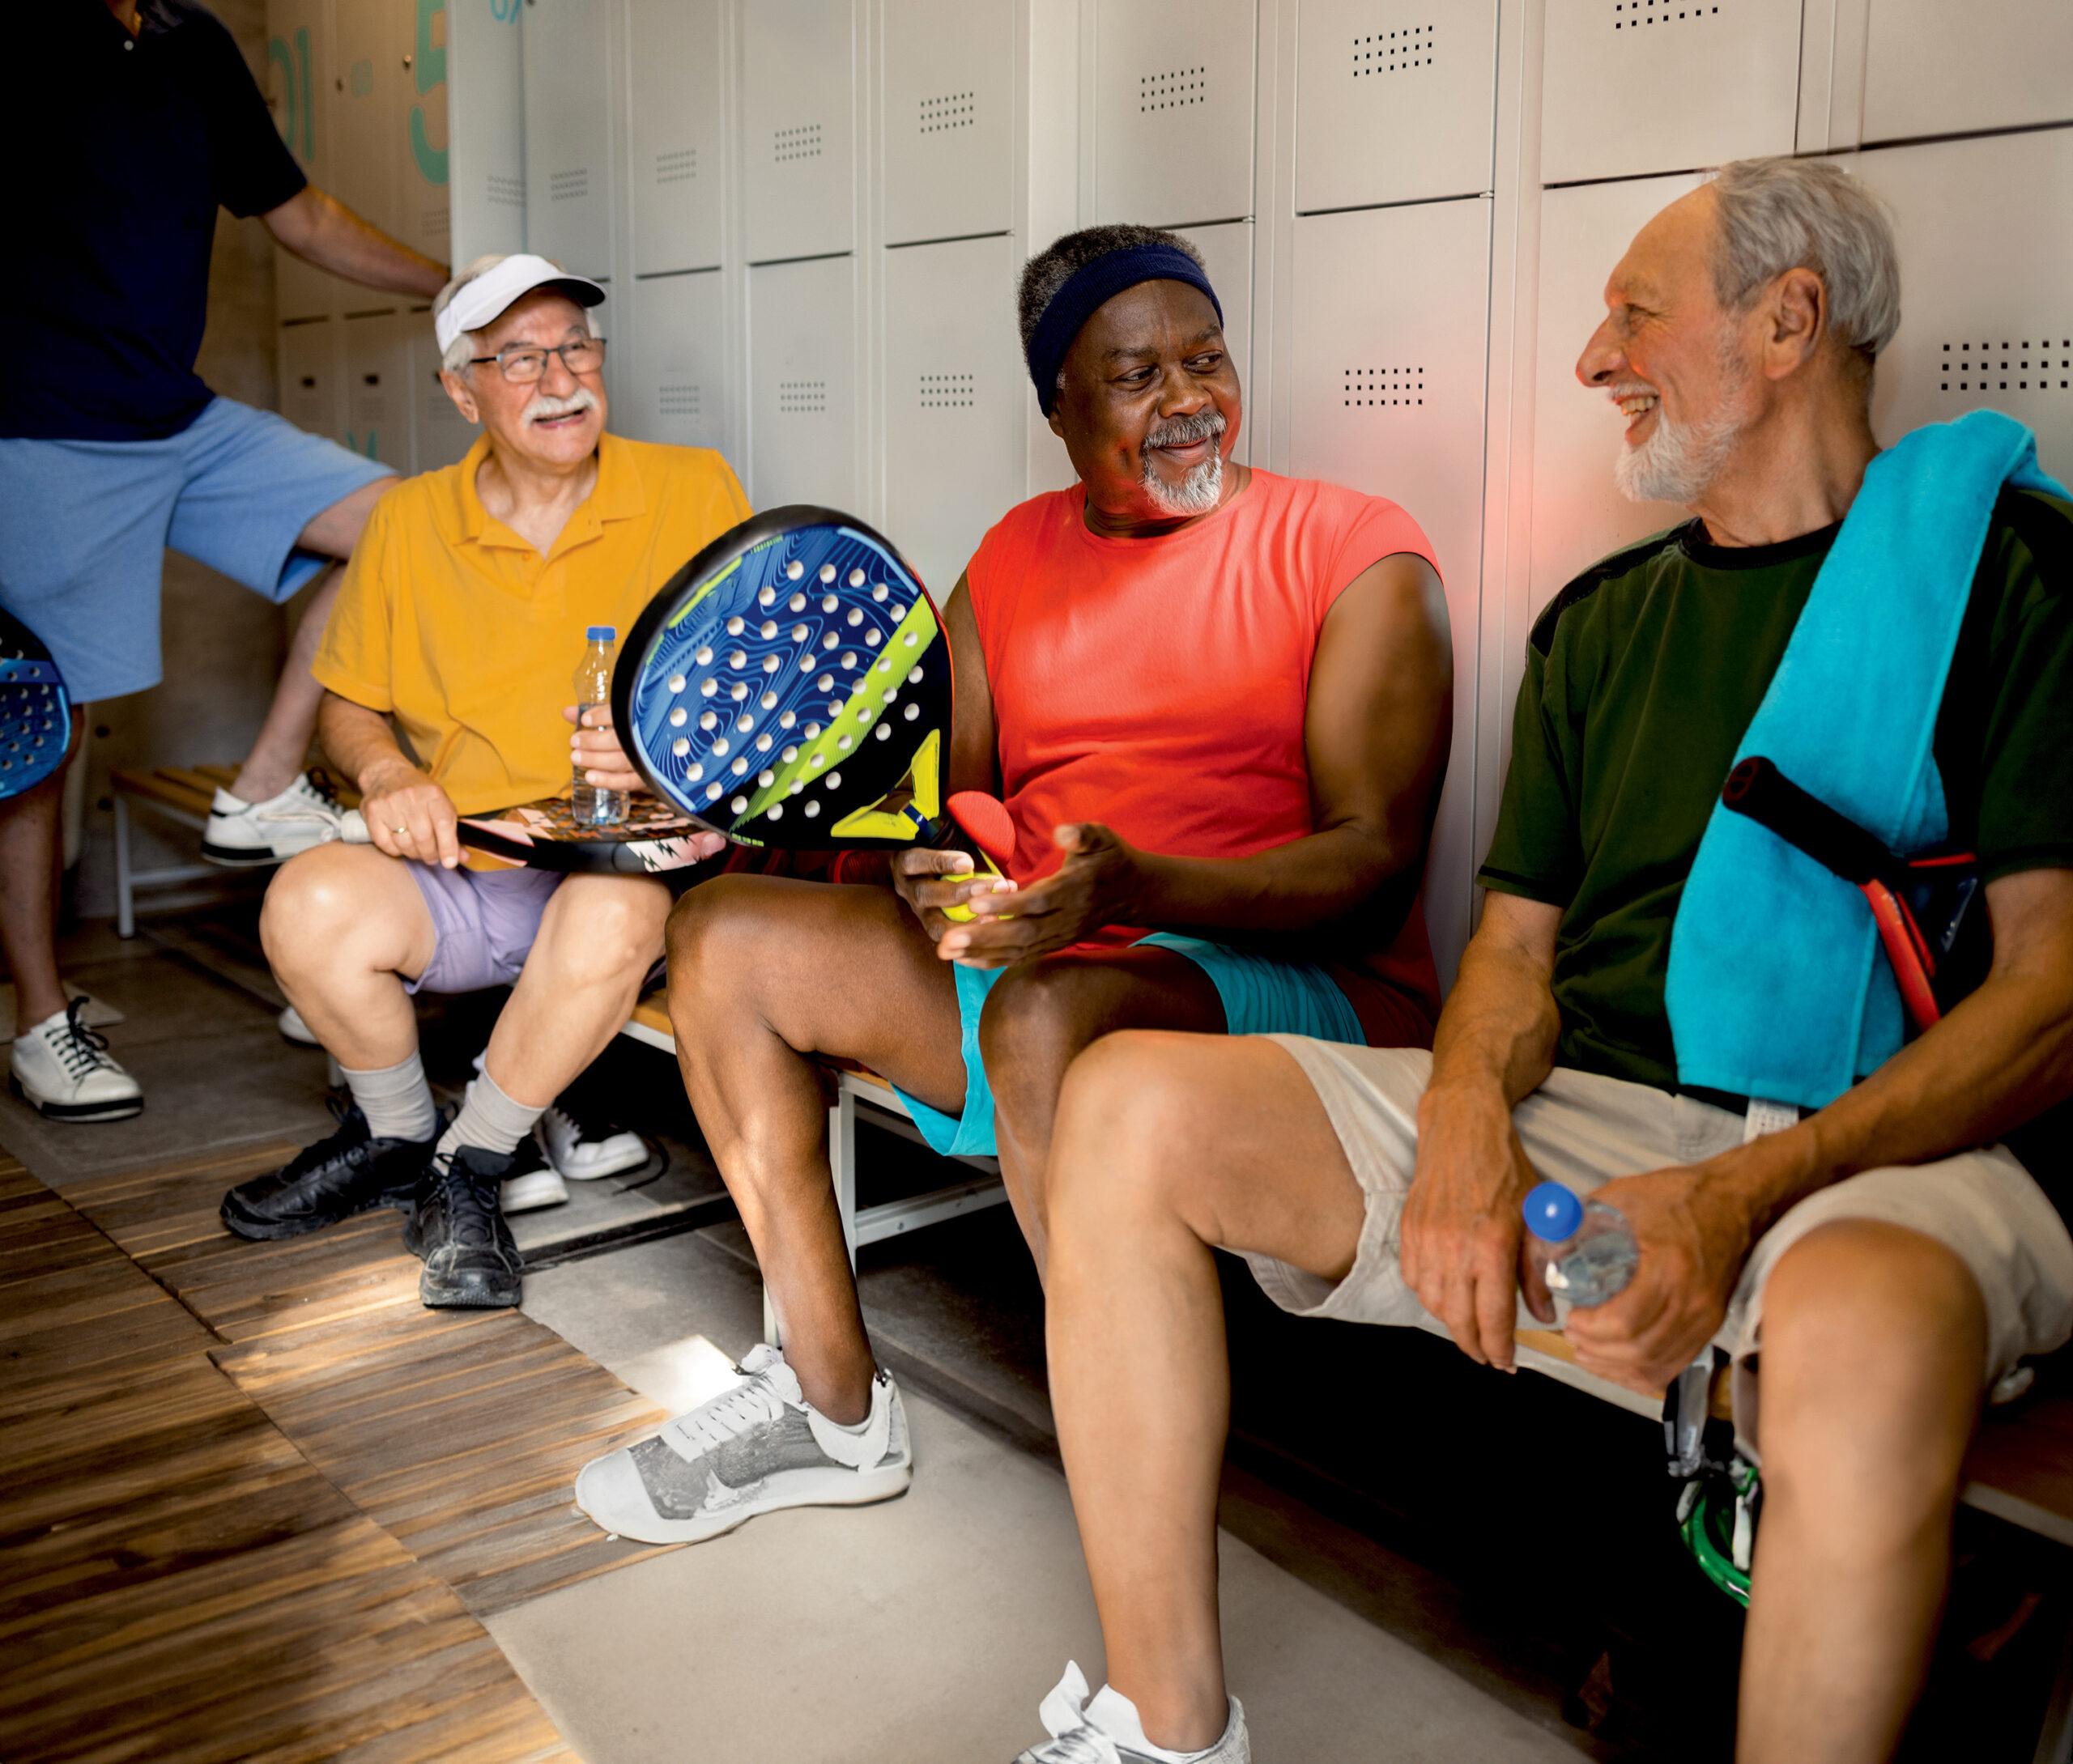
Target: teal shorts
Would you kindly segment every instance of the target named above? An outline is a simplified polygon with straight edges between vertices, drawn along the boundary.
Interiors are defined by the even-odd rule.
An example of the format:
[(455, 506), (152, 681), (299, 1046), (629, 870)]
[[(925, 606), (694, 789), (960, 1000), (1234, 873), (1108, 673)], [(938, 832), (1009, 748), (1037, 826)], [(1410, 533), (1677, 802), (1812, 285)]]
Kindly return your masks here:
[[(1162, 933), (1143, 937), (1138, 945), (1168, 948), (1197, 963), (1216, 988), (1230, 1035), (1281, 1033), (1364, 1046), (1366, 1036), (1350, 1001), (1323, 968), (1311, 963), (1280, 960), (1202, 939)], [(962, 1112), (955, 1116), (937, 1110), (903, 1091), (898, 1092), (931, 1149), (944, 1157), (995, 1154), (994, 1103), (979, 1048), (979, 1023), (986, 997), (1008, 969), (984, 969), (954, 966), (966, 1085)]]

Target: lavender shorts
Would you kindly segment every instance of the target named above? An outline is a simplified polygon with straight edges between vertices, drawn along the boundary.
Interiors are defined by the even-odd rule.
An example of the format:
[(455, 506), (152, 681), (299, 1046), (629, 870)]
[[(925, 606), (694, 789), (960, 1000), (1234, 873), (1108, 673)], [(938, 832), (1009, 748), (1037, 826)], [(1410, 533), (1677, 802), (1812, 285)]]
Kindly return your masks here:
[(476, 871), (409, 861), (407, 866), (423, 896), (435, 927), (434, 954), (419, 977), (405, 984), (408, 993), (462, 993), (513, 982), (519, 975), (536, 937), (548, 899), (564, 878), (562, 873), (526, 868)]

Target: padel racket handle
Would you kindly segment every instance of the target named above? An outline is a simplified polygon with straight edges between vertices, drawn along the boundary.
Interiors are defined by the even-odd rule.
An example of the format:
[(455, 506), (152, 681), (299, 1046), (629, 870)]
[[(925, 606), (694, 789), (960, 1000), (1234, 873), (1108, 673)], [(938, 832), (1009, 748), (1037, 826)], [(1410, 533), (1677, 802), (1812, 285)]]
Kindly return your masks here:
[[(960, 923), (971, 921), (977, 916), (968, 904), (960, 903), (940, 909), (944, 917)], [(976, 854), (977, 862), (984, 865), (985, 873), (997, 878), (1001, 876), (1002, 873), (991, 857), (982, 852)], [(1008, 914), (996, 916), (1013, 916)]]
[(1878, 838), (1787, 779), (1769, 759), (1753, 756), (1738, 763), (1721, 790), (1723, 805), (1758, 822), (1841, 878), (1858, 886), (1888, 875), (1896, 866), (1894, 856)]

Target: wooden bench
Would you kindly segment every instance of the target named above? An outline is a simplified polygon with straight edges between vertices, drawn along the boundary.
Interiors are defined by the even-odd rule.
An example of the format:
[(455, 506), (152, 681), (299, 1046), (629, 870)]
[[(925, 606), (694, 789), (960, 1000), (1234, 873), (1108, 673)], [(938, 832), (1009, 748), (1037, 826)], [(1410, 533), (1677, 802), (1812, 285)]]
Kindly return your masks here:
[(200, 832), (205, 827), (216, 788), (228, 788), (235, 776), (235, 767), (210, 764), (194, 767), (117, 768), (110, 774), (114, 803), (118, 933), (126, 939), (134, 934), (134, 896), (138, 889), (171, 886), (224, 873), (221, 867), (200, 861), (138, 870), (133, 860), (131, 818), (133, 801), (164, 818)]
[[(926, 1145), (905, 1103), (886, 1079), (853, 1062), (826, 1061), (822, 1064), (832, 1088), (827, 1123), (829, 1157), (837, 1203), (853, 1268), (859, 1248), (1004, 1203), (1007, 1198), (995, 1158), (975, 1154), (959, 1158), (982, 1175), (926, 1192), (860, 1208), (856, 1202), (856, 1129), (860, 1112), (867, 1122)], [(663, 993), (658, 989), (644, 996), (621, 1032), (630, 1038), (674, 1054), (675, 1041)], [(780, 1342), (781, 1328), (765, 1289), (764, 1337), (774, 1345)]]

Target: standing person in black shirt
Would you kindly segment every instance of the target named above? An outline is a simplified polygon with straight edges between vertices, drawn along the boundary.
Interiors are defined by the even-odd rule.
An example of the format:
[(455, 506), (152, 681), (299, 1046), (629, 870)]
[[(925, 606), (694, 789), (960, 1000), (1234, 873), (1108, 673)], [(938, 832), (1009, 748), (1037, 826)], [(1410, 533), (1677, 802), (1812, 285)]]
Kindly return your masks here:
[[(0, 227), (28, 255), (0, 285), (0, 329), (15, 344), (0, 389), (0, 601), (49, 646), (77, 705), (144, 690), (160, 680), (159, 598), (164, 548), (194, 556), (279, 603), (326, 575), (296, 637), (270, 712), (230, 791), (219, 792), (204, 838), (204, 855), (223, 863), (270, 863), (336, 834), (339, 810), (301, 772), (321, 695), (309, 667), (337, 589), (336, 562), (349, 555), (389, 470), (269, 414), (215, 396), (196, 375), (217, 208), (260, 218), (282, 245), (321, 269), (370, 287), (428, 300), (444, 286), (448, 269), (385, 236), (309, 182), (280, 139), (252, 75), (225, 27), (197, 0), (38, 0), (8, 21), (15, 62), (65, 86), (68, 114), (61, 151), (33, 138), (50, 113), (36, 104), (9, 107), (0, 123), (0, 155), (13, 169), (0, 202)], [(0, 940), (17, 987), (11, 1086), (48, 1116), (74, 1120), (117, 1120), (142, 1109), (142, 1089), (67, 1007), (56, 963), (53, 920), (62, 776), (0, 805)]]

